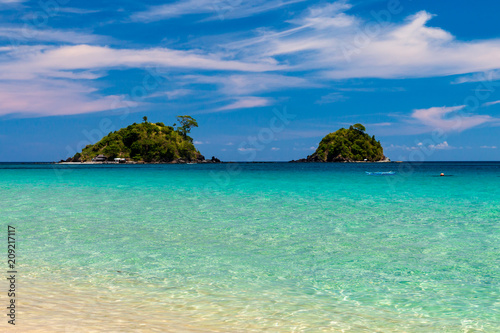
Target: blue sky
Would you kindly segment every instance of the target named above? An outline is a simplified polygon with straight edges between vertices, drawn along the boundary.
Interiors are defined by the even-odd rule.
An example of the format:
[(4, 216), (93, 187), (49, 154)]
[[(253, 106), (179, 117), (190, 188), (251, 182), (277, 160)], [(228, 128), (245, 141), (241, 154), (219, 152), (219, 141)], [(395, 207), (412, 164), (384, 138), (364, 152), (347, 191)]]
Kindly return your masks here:
[(201, 126), (191, 132), (197, 147), (207, 158), (214, 155), (225, 161), (284, 161), (305, 157), (313, 153), (322, 137), (332, 131), (360, 122), (381, 141), (386, 155), (393, 160), (500, 160), (500, 29), (497, 18), (500, 7), (499, 1), (481, 1), (481, 7), (469, 1), (354, 0), (348, 1), (257, 0), (110, 1), (42, 0), (38, 1), (0, 0), (0, 161), (55, 161), (70, 156), (86, 144), (93, 143), (109, 132), (141, 120), (144, 115), (154, 122), (174, 123), (176, 115), (193, 115)]

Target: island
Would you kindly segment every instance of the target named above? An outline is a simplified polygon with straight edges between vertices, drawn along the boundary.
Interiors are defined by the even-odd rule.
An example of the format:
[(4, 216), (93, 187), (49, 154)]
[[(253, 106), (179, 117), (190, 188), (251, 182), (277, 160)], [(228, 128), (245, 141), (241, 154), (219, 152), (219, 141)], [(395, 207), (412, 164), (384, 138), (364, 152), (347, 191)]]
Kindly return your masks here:
[(347, 129), (343, 128), (327, 135), (322, 139), (314, 153), (306, 158), (290, 161), (293, 162), (390, 162), (390, 160), (384, 156), (382, 147), (379, 141), (375, 140), (375, 136), (371, 136), (366, 133), (366, 128), (361, 124), (358, 123), (351, 126)]
[(144, 122), (139, 124), (135, 123), (119, 130), (110, 133), (104, 137), (97, 143), (88, 145), (80, 152), (62, 162), (67, 163), (73, 163), (77, 162), (82, 163), (218, 163), (221, 161), (213, 156), (209, 161), (196, 149), (193, 143), (193, 139), (188, 135), (193, 127), (198, 127), (196, 120), (190, 116), (177, 116), (178, 125), (168, 126), (161, 122), (154, 123), (148, 122), (147, 117), (143, 117)]

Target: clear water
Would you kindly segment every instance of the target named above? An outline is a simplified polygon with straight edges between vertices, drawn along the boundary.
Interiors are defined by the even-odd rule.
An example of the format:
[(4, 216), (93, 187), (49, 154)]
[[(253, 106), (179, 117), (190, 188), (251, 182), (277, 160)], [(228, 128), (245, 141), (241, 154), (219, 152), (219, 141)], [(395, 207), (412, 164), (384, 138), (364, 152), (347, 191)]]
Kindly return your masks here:
[[(16, 227), (18, 240), (19, 280), (19, 314), (17, 328), (35, 331), (97, 332), (101, 331), (218, 332), (500, 332), (500, 231), (500, 163), (348, 164), (303, 164), (269, 163), (260, 164), (104, 166), (13, 164), (0, 164), (0, 207), (3, 229), (9, 224)], [(391, 171), (398, 172), (393, 176), (367, 176), (364, 171)]]

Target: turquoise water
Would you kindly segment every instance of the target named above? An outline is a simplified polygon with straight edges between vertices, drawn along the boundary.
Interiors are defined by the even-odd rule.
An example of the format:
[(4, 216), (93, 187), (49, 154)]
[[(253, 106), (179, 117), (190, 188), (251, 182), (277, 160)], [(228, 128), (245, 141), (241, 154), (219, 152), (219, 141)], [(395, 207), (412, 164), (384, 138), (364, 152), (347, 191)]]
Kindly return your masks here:
[[(108, 166), (0, 164), (0, 207), (3, 225), (15, 225), (19, 244), (20, 312), (19, 326), (36, 327), (42, 331), (119, 331), (274, 332), (500, 332), (500, 231), (500, 163), (408, 163), (307, 164), (268, 163), (258, 164)], [(393, 176), (367, 176), (364, 171), (391, 171), (398, 172)]]

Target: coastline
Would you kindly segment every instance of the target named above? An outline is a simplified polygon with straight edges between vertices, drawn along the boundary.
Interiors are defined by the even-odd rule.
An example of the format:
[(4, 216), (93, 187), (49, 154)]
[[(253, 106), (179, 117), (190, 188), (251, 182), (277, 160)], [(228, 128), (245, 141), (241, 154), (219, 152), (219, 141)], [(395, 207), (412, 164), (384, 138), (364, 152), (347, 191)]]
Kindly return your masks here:
[[(149, 289), (146, 282), (132, 282), (122, 278), (117, 279), (114, 285), (96, 285), (89, 281), (76, 285), (69, 280), (55, 281), (45, 275), (44, 277), (28, 278), (23, 289), (24, 301), (19, 313), (20, 319), (19, 328), (24, 332), (176, 332), (197, 333), (234, 332), (255, 332), (270, 331), (280, 333), (307, 330), (318, 328), (328, 331), (351, 331), (355, 332), (376, 331), (392, 333), (404, 332), (415, 333), (424, 331), (455, 332), (463, 330), (465, 325), (454, 317), (419, 317), (410, 312), (402, 313), (397, 309), (375, 309), (339, 301), (332, 315), (331, 323), (318, 324), (316, 315), (304, 316), (299, 315), (304, 311), (299, 304), (292, 304), (288, 315), (279, 305), (284, 302), (276, 298), (277, 310), (282, 316), (261, 318), (257, 307), (244, 307), (239, 304), (234, 308), (219, 308), (218, 304), (224, 304), (224, 299), (196, 301), (195, 297), (182, 300), (174, 293), (154, 293), (150, 291), (146, 297), (142, 291)], [(328, 309), (328, 304), (321, 302), (320, 309)], [(251, 305), (258, 298), (249, 298)]]
[(325, 162), (320, 162), (316, 161), (312, 162), (285, 161), (222, 161), (214, 163), (215, 162), (180, 162), (176, 161), (170, 162), (159, 162), (127, 161), (126, 163), (122, 163), (109, 161), (105, 162), (43, 162), (46, 163), (64, 165), (138, 165), (161, 164), (231, 164), (244, 163), (249, 164), (253, 163), (257, 164), (268, 163), (296, 163), (319, 164), (337, 164), (348, 163), (346, 164), (355, 163), (404, 163), (404, 161), (359, 161)]

